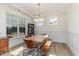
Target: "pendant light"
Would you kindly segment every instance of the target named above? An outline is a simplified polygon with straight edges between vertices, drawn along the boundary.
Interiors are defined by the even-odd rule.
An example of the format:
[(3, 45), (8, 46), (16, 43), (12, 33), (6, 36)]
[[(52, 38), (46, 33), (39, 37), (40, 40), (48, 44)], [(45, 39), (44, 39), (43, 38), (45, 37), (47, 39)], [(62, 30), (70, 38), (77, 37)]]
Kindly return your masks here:
[(40, 13), (40, 5), (42, 4), (39, 3), (37, 4), (39, 8), (37, 9), (39, 9), (38, 13), (38, 17), (34, 19), (34, 21), (39, 22), (43, 22), (44, 20), (45, 19), (41, 18)]

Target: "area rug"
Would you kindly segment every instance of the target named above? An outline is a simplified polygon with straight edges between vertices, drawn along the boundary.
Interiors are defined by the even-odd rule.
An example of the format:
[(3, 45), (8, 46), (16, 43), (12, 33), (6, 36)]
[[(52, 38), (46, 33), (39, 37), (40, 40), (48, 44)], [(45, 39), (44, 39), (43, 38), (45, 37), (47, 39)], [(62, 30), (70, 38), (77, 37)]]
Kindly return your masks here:
[[(13, 51), (11, 51), (0, 56), (42, 56), (43, 54), (42, 53), (38, 53), (38, 49), (34, 49), (32, 52), (28, 53), (29, 51), (28, 50), (30, 49), (23, 47), (25, 46), (22, 46), (17, 49)], [(55, 54), (55, 50), (53, 42), (52, 41), (49, 51), (48, 56), (54, 56)], [(40, 49), (39, 51), (41, 52)]]
[[(43, 54), (42, 53), (38, 53), (38, 49), (34, 49), (32, 52), (28, 53), (29, 52), (27, 48), (25, 48), (16, 55), (18, 56), (42, 56)], [(52, 41), (49, 51), (48, 56), (51, 55), (53, 56), (54, 54), (54, 46)], [(40, 50), (39, 49), (39, 51), (40, 51)]]

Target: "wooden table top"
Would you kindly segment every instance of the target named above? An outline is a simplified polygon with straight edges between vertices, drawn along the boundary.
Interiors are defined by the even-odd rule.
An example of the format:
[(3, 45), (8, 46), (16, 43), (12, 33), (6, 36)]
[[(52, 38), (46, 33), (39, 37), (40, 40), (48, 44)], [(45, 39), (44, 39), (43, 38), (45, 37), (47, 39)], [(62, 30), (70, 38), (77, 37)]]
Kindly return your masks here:
[(30, 37), (24, 39), (28, 40), (32, 40), (37, 42), (41, 42), (46, 38), (48, 38), (48, 35), (37, 35)]

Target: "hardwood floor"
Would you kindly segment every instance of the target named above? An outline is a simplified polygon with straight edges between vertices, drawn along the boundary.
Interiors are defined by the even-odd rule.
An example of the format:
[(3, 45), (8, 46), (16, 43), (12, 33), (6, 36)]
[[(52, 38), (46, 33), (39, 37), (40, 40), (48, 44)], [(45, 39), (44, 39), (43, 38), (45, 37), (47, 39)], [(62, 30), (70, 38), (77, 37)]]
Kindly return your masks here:
[(54, 46), (54, 54), (57, 56), (74, 56), (74, 55), (67, 46), (66, 44), (62, 43), (53, 42)]
[[(67, 45), (63, 43), (53, 42), (52, 42), (51, 46), (50, 50), (51, 48), (51, 53), (52, 55), (50, 56), (74, 56), (74, 54), (68, 49)], [(13, 48), (10, 52), (3, 55), (4, 56), (13, 56), (11, 55), (16, 56), (16, 53), (17, 55), (20, 51), (21, 50), (23, 50), (22, 46), (23, 47), (22, 45), (18, 46), (17, 48)], [(17, 53), (16, 52), (17, 50)]]

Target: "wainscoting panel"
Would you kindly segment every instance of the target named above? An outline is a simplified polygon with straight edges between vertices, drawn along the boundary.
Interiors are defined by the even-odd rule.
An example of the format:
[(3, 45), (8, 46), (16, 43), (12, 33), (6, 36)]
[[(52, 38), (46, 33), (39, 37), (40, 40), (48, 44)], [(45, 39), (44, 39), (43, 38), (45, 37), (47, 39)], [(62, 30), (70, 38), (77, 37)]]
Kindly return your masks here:
[(9, 48), (13, 48), (12, 47), (17, 45), (23, 43), (23, 40), (21, 40), (25, 37), (16, 37), (18, 38), (13, 38), (9, 39)]
[(36, 31), (36, 34), (41, 34), (45, 33), (49, 35), (49, 39), (51, 39), (56, 42), (59, 42), (66, 43), (66, 32), (64, 31)]
[(75, 55), (79, 55), (79, 33), (67, 32), (67, 44), (68, 46)]

